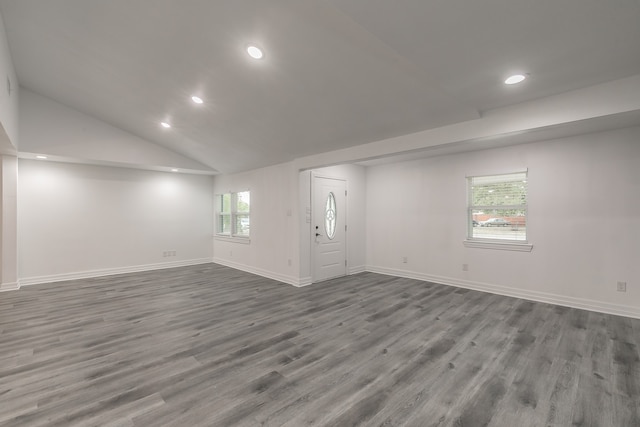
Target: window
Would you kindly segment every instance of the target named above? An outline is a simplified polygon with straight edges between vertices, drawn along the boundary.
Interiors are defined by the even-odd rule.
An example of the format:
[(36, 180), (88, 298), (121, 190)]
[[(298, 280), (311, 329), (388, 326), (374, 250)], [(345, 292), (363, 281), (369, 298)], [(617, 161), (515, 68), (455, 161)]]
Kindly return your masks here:
[(250, 238), (250, 191), (244, 191), (242, 192), (221, 194), (217, 196), (217, 208), (216, 231), (218, 235), (230, 237), (245, 238)]
[[(501, 243), (527, 243), (527, 172), (499, 175), (468, 177), (468, 220), (467, 224), (468, 232), (468, 241), (494, 242)], [(532, 250), (529, 245), (528, 250)]]

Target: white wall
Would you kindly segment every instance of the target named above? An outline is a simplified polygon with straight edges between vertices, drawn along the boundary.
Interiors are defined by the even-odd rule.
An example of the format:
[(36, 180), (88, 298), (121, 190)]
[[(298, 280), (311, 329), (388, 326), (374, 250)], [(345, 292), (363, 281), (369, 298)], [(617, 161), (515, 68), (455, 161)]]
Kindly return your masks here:
[[(18, 145), (18, 102), (19, 86), (12, 60), (10, 54), (5, 31), (4, 23), (0, 15), (0, 152), (7, 154), (14, 150)], [(7, 78), (10, 83), (11, 92), (7, 92)]]
[[(371, 167), (367, 171), (367, 265), (370, 270), (445, 283), (573, 306), (640, 317), (640, 144), (640, 127), (542, 142)], [(466, 236), (466, 176), (520, 171), (529, 170), (529, 202), (528, 237), (533, 246), (532, 252), (514, 252), (464, 247), (462, 243)], [(627, 293), (616, 292), (617, 281), (627, 281)], [(469, 271), (462, 271), (462, 264), (468, 264)], [(408, 257), (408, 263), (402, 264), (402, 256)]]
[[(222, 175), (214, 177), (214, 194), (251, 190), (251, 236), (249, 244), (233, 242), (219, 238), (214, 239), (214, 261), (226, 265), (258, 274), (298, 286), (309, 284), (311, 280), (310, 253), (310, 242), (311, 225), (305, 221), (307, 208), (310, 208), (310, 177), (311, 171), (299, 172), (292, 162), (280, 165), (232, 175)], [(346, 165), (315, 170), (323, 175), (346, 179), (349, 193), (347, 211), (349, 228), (347, 244), (348, 252), (348, 264), (350, 272), (363, 271), (365, 263), (365, 224), (364, 219), (365, 167), (352, 165)]]
[(17, 184), (18, 180), (17, 167), (17, 158), (14, 156), (0, 156), (0, 200), (2, 208), (0, 215), (0, 290), (10, 290), (19, 288), (17, 265)]
[[(21, 159), (19, 163), (18, 206), (19, 222), (18, 227), (19, 273), (21, 284), (26, 284), (105, 274), (211, 261), (212, 221), (212, 177), (61, 163)], [(163, 257), (164, 251), (177, 251), (175, 256)]]
[(17, 264), (16, 230), (17, 210), (17, 160), (15, 156), (18, 143), (18, 102), (19, 86), (6, 38), (4, 23), (0, 15), (0, 204), (1, 208), (0, 217), (0, 290), (18, 289)]
[(251, 235), (249, 244), (232, 242), (218, 238), (214, 239), (214, 261), (218, 263), (265, 276), (291, 284), (298, 285), (299, 269), (298, 234), (297, 173), (290, 162), (284, 164), (232, 175), (222, 175), (214, 177), (214, 190), (212, 194), (220, 194), (228, 192), (251, 191)]

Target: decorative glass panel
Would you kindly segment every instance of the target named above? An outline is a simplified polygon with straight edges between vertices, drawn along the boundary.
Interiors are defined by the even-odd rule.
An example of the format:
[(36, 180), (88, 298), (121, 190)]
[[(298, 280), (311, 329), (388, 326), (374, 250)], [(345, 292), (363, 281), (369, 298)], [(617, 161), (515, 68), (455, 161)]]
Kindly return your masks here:
[(330, 192), (327, 198), (325, 210), (325, 231), (327, 236), (331, 241), (335, 236), (337, 215), (336, 206), (336, 202), (334, 194)]

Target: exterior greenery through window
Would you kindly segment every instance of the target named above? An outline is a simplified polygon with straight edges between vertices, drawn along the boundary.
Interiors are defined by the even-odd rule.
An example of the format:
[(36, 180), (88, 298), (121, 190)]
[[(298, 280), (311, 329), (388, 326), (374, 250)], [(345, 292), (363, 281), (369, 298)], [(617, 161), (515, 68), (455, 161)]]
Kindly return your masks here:
[(468, 213), (468, 238), (472, 240), (493, 240), (527, 242), (527, 172), (500, 175), (468, 177), (468, 192), (469, 196)]
[(221, 194), (217, 196), (217, 205), (216, 231), (218, 235), (231, 237), (250, 238), (250, 191), (244, 191), (242, 192)]

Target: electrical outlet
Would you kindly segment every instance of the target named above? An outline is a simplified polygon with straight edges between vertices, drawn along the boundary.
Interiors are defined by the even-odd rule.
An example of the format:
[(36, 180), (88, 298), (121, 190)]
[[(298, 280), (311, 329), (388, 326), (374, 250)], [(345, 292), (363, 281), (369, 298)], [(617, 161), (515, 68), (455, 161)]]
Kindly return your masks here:
[(292, 266), (292, 260), (290, 259), (288, 259), (288, 266)]
[(617, 284), (617, 291), (620, 292), (626, 292), (626, 287), (627, 283), (622, 281), (618, 281)]
[(465, 271), (469, 271), (469, 267), (468, 264), (462, 264), (462, 270)]
[(402, 256), (402, 263), (408, 263), (408, 257), (404, 256), (403, 258)]

